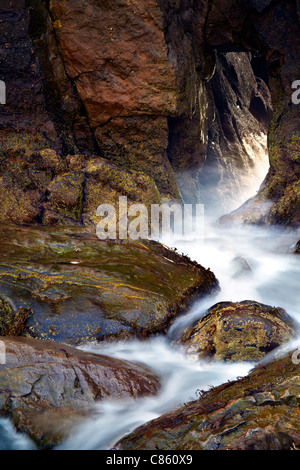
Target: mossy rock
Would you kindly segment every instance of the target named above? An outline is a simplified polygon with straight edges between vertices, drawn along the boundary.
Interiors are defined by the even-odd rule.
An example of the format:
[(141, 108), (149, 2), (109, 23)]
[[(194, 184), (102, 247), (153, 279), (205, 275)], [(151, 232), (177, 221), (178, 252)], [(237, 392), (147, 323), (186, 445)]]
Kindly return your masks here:
[(259, 365), (245, 377), (235, 381), (226, 383), (207, 391), (202, 391), (199, 399), (186, 404), (169, 413), (138, 428), (115, 445), (115, 450), (181, 450), (294, 450), (300, 448), (300, 423), (299, 419), (300, 389), (300, 364), (295, 364), (291, 353), (286, 356), (263, 365)]
[(51, 149), (38, 150), (25, 153), (24, 149), (8, 150), (0, 154), (0, 203), (2, 210), (0, 216), (0, 223), (6, 224), (11, 223), (18, 225), (27, 225), (94, 226), (102, 219), (95, 214), (99, 205), (108, 203), (118, 207), (119, 196), (126, 196), (129, 204), (142, 203), (149, 209), (152, 204), (161, 204), (162, 198), (154, 180), (149, 176), (141, 171), (126, 169), (104, 158), (85, 155), (74, 155), (64, 158)]
[(27, 320), (31, 312), (30, 309), (26, 309), (22, 307), (16, 312), (11, 304), (4, 296), (0, 296), (0, 336), (19, 336), (25, 331), (26, 325)]
[(141, 171), (129, 170), (123, 168), (108, 160), (99, 157), (95, 157), (87, 160), (85, 170), (86, 179), (85, 186), (85, 200), (83, 208), (83, 222), (85, 225), (96, 224), (102, 219), (96, 215), (97, 209), (100, 204), (112, 204), (116, 207), (118, 207), (120, 196), (126, 196), (129, 203), (143, 203), (149, 211), (151, 204), (161, 204), (161, 196), (153, 179)]
[(85, 177), (83, 172), (72, 172), (59, 175), (53, 180), (48, 187), (49, 196), (48, 197), (51, 204), (55, 209), (65, 217), (79, 220), (81, 216), (83, 197), (83, 185)]
[(6, 334), (6, 331), (13, 327), (14, 323), (15, 313), (13, 308), (11, 304), (2, 296), (0, 296), (0, 334), (1, 336)]
[(1, 227), (0, 232), (1, 247), (0, 268), (0, 293), (13, 301), (16, 307), (32, 308), (32, 313), (28, 319), (26, 329), (27, 334), (38, 338), (73, 344), (78, 344), (91, 340), (103, 340), (138, 337), (143, 338), (164, 332), (176, 317), (183, 312), (196, 299), (219, 290), (218, 282), (213, 273), (185, 257), (179, 255), (156, 242), (148, 241), (139, 242), (127, 241), (101, 241), (93, 234), (82, 228), (50, 228), (41, 230), (30, 228)]
[(187, 347), (189, 353), (195, 354), (201, 358), (207, 357), (227, 361), (257, 361), (261, 359), (269, 352), (290, 340), (296, 333), (296, 326), (291, 318), (282, 308), (276, 308), (252, 301), (245, 301), (237, 303), (225, 302), (219, 303), (210, 308), (203, 317), (185, 331), (180, 339), (180, 343)]

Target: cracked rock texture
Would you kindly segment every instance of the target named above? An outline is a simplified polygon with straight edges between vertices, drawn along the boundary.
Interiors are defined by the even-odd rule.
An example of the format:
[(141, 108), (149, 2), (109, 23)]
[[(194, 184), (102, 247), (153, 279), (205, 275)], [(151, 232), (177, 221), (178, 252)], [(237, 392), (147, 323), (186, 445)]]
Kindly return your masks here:
[(50, 446), (60, 441), (66, 430), (70, 431), (73, 422), (77, 422), (91, 411), (94, 404), (97, 400), (111, 398), (115, 399), (136, 398), (157, 393), (159, 386), (159, 380), (151, 371), (140, 365), (78, 350), (64, 345), (27, 338), (19, 338), (5, 337), (0, 339), (5, 344), (6, 354), (6, 365), (0, 365), (0, 405), (1, 413), (11, 417), (17, 429), (28, 434), (42, 447)]
[(206, 392), (199, 391), (200, 398), (140, 427), (116, 444), (115, 449), (120, 450), (231, 450), (288, 450), (300, 448), (299, 420), (300, 382), (300, 366), (293, 363), (291, 353), (287, 356), (259, 366), (252, 370), (248, 376), (234, 382), (229, 382)]

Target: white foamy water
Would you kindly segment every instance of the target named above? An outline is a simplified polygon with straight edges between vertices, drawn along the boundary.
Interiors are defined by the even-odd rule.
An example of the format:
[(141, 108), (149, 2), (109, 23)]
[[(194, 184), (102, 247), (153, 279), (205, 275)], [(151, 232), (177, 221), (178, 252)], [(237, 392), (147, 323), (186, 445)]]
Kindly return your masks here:
[(156, 418), (177, 406), (197, 398), (197, 390), (205, 389), (246, 374), (252, 366), (248, 363), (227, 365), (218, 362), (211, 364), (195, 360), (186, 356), (176, 347), (171, 347), (167, 338), (159, 337), (142, 343), (137, 341), (100, 346), (100, 345), (88, 345), (83, 348), (90, 351), (132, 361), (137, 361), (148, 366), (158, 374), (161, 379), (161, 390), (157, 396), (140, 399), (121, 401), (103, 401), (96, 405), (93, 418), (88, 420), (73, 431), (69, 439), (59, 447), (60, 449), (99, 450), (110, 449), (119, 439), (135, 429), (139, 425)]
[(0, 450), (34, 450), (37, 448), (30, 439), (26, 436), (24, 434), (18, 433), (15, 430), (12, 423), (6, 418), (0, 418)]
[[(187, 314), (177, 319), (171, 327), (166, 337), (161, 337), (142, 342), (137, 341), (105, 345), (86, 345), (84, 349), (118, 358), (142, 363), (154, 370), (161, 378), (162, 386), (161, 391), (157, 396), (123, 402), (103, 402), (96, 405), (94, 417), (74, 430), (68, 440), (59, 448), (66, 449), (109, 449), (122, 437), (128, 434), (138, 426), (157, 417), (179, 405), (196, 398), (197, 388), (206, 390), (210, 387), (247, 374), (254, 365), (247, 363), (229, 364), (200, 362), (186, 355), (184, 351), (171, 344), (184, 328), (203, 315), (208, 308), (220, 301), (232, 301), (253, 300), (273, 306), (284, 308), (295, 320), (300, 322), (300, 291), (299, 287), (300, 273), (299, 257), (289, 253), (299, 236), (295, 233), (284, 234), (277, 230), (246, 228), (230, 230), (215, 227), (207, 221), (204, 240), (161, 240), (166, 244), (177, 248), (177, 252), (186, 254), (192, 259), (214, 272), (220, 283), (221, 291), (216, 296), (208, 297), (196, 303)], [(232, 260), (237, 257), (243, 257), (253, 271), (236, 277), (236, 268), (232, 264)], [(300, 341), (296, 340), (285, 346), (285, 350), (300, 346)]]
[[(300, 237), (299, 233), (284, 233), (274, 229), (244, 227), (231, 229), (214, 227), (214, 221), (205, 218), (205, 239), (193, 239), (189, 237), (179, 240), (162, 239), (163, 243), (190, 257), (206, 268), (210, 268), (220, 282), (221, 291), (217, 294), (203, 299), (194, 304), (186, 314), (177, 318), (169, 330), (167, 336), (153, 338), (143, 342), (135, 341), (106, 344), (88, 344), (84, 346), (85, 350), (122, 359), (141, 363), (149, 367), (160, 377), (161, 387), (159, 395), (136, 400), (118, 401), (102, 401), (95, 405), (93, 416), (71, 431), (70, 436), (57, 449), (87, 450), (92, 449), (110, 449), (120, 439), (140, 425), (158, 417), (174, 408), (197, 398), (197, 390), (207, 390), (211, 387), (247, 374), (254, 364), (246, 363), (228, 364), (200, 361), (188, 355), (172, 343), (188, 325), (202, 316), (208, 308), (220, 301), (231, 301), (254, 300), (271, 306), (283, 308), (300, 324), (300, 257), (292, 254), (293, 246)], [(8, 420), (0, 419), (0, 449), (29, 449), (33, 446), (28, 439), (16, 433)], [(251, 268), (251, 272), (237, 274), (237, 267), (231, 262), (238, 257), (243, 258)], [(284, 347), (283, 351), (300, 347), (300, 337)]]

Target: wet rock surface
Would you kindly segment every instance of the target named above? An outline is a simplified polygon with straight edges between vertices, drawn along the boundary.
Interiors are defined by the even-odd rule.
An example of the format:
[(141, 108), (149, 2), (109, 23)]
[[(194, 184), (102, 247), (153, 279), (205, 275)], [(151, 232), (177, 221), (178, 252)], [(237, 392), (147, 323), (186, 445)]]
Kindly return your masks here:
[(66, 429), (70, 430), (73, 421), (78, 421), (91, 411), (96, 401), (104, 399), (117, 399), (136, 398), (157, 393), (159, 386), (159, 379), (148, 369), (140, 365), (78, 350), (64, 345), (27, 338), (19, 338), (5, 337), (0, 339), (5, 346), (6, 354), (6, 365), (0, 365), (0, 403), (1, 413), (11, 417), (17, 429), (28, 434), (41, 446), (49, 446), (60, 441)]
[(296, 335), (297, 327), (292, 318), (282, 309), (276, 308), (251, 301), (244, 301), (239, 303), (224, 302), (219, 303), (209, 309), (200, 320), (184, 331), (180, 341), (187, 349), (189, 353), (194, 354), (201, 358), (214, 358), (218, 360), (233, 361), (257, 361), (261, 359), (269, 352), (287, 342)]
[(26, 322), (25, 334), (39, 338), (74, 344), (81, 343), (89, 339), (102, 340), (112, 338), (117, 339), (135, 337), (141, 338), (164, 332), (178, 314), (182, 313), (194, 300), (218, 290), (218, 282), (212, 272), (155, 242), (111, 241), (101, 241), (94, 235), (81, 228), (55, 230), (7, 227), (1, 229), (0, 285), (2, 297), (14, 307), (16, 313), (20, 307), (32, 310)]
[[(199, 202), (199, 189), (206, 187), (205, 203), (224, 202), (230, 192), (237, 193), (244, 184), (241, 177), (235, 187), (234, 176), (252, 172), (261, 147), (258, 136), (269, 127), (270, 171), (257, 196), (237, 212), (224, 218), (221, 223), (275, 224), (299, 227), (299, 176), (298, 107), (291, 102), (291, 85), (296, 78), (299, 59), (299, 18), (296, 2), (271, 1), (263, 3), (225, 0), (213, 2), (209, 7), (206, 1), (177, 3), (166, 1), (141, 3), (129, 2), (86, 2), (54, 0), (50, 5), (45, 1), (13, 0), (1, 8), (1, 57), (0, 78), (8, 84), (7, 105), (1, 107), (0, 150), (4, 164), (0, 177), (0, 200), (4, 208), (3, 220), (18, 223), (85, 223), (80, 215), (81, 175), (73, 184), (77, 196), (62, 216), (53, 215), (53, 204), (61, 210), (57, 189), (61, 182), (56, 181), (57, 174), (35, 172), (35, 181), (25, 168), (27, 159), (32, 153), (47, 149), (55, 150), (63, 162), (68, 155), (102, 156), (127, 170), (139, 171), (156, 185), (161, 196), (179, 201), (181, 196), (188, 202)], [(269, 89), (271, 93), (273, 111), (270, 127), (268, 123), (271, 107)], [(73, 174), (63, 178), (68, 187)], [(84, 200), (90, 199), (83, 186)]]
[(300, 372), (300, 365), (294, 364), (290, 354), (267, 364), (257, 366), (248, 376), (234, 382), (229, 382), (206, 392), (202, 392), (200, 398), (140, 427), (120, 441), (114, 448), (118, 450), (233, 450), (292, 450), (300, 446), (299, 408), (300, 386), (299, 376)]
[(225, 213), (237, 206), (237, 201), (242, 202), (253, 193), (253, 188), (261, 182), (268, 170), (267, 134), (272, 112), (271, 94), (266, 82), (267, 70), (264, 79), (257, 76), (254, 66), (256, 60), (263, 63), (263, 59), (258, 55), (257, 59), (254, 53), (238, 51), (231, 52), (216, 51), (216, 65), (215, 72), (209, 83), (213, 99), (214, 113), (215, 117), (209, 128), (205, 162), (198, 175), (201, 198), (208, 211), (212, 211), (217, 216), (221, 213)]

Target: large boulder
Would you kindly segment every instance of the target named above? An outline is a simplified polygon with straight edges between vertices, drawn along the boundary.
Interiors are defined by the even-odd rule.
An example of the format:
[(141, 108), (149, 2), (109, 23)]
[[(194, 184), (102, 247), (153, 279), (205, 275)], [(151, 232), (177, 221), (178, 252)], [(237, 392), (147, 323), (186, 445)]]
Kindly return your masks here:
[(78, 350), (64, 345), (27, 338), (2, 337), (1, 342), (1, 352), (5, 348), (5, 364), (0, 365), (0, 407), (1, 413), (12, 418), (17, 429), (27, 433), (42, 446), (48, 446), (58, 442), (63, 437), (66, 421), (70, 424), (91, 411), (96, 401), (104, 399), (117, 399), (136, 398), (157, 393), (159, 386), (159, 380), (151, 371), (140, 365)]
[(207, 392), (203, 392), (198, 400), (189, 403), (163, 416), (140, 427), (119, 442), (114, 448), (118, 450), (186, 450), (293, 450), (300, 447), (299, 405), (300, 389), (300, 361), (294, 361), (290, 355), (256, 368), (247, 376), (236, 381), (226, 383)]
[(196, 299), (218, 290), (219, 286), (214, 274), (210, 271), (154, 241), (99, 241), (95, 235), (82, 228), (66, 229), (43, 229), (6, 227), (1, 229), (0, 284), (0, 294), (17, 312), (20, 308), (31, 309), (31, 313), (27, 319), (25, 334), (40, 338), (73, 344), (84, 342), (90, 339), (101, 340), (110, 338), (145, 337), (164, 332), (176, 317), (183, 312)]
[(282, 308), (276, 308), (252, 301), (234, 302), (222, 302), (215, 305), (208, 310), (203, 317), (185, 331), (179, 341), (188, 349), (189, 353), (195, 354), (202, 358), (208, 357), (228, 361), (257, 361), (261, 359), (269, 352), (290, 340), (296, 333), (296, 326), (291, 318)]
[[(154, 178), (160, 190), (166, 195), (178, 197), (179, 195), (170, 164), (167, 158), (168, 136), (168, 124), (167, 117), (177, 113), (180, 90), (176, 78), (176, 67), (168, 56), (168, 50), (164, 35), (164, 20), (162, 12), (155, 0), (138, 4), (112, 0), (108, 7), (105, 1), (94, 2), (89, 0), (84, 4), (79, 0), (66, 1), (56, 0), (51, 3), (50, 11), (61, 54), (68, 74), (74, 82), (80, 98), (85, 107), (89, 121), (99, 147), (105, 156), (132, 169), (139, 169)], [(101, 28), (95, 28), (95, 23), (101, 24)]]

